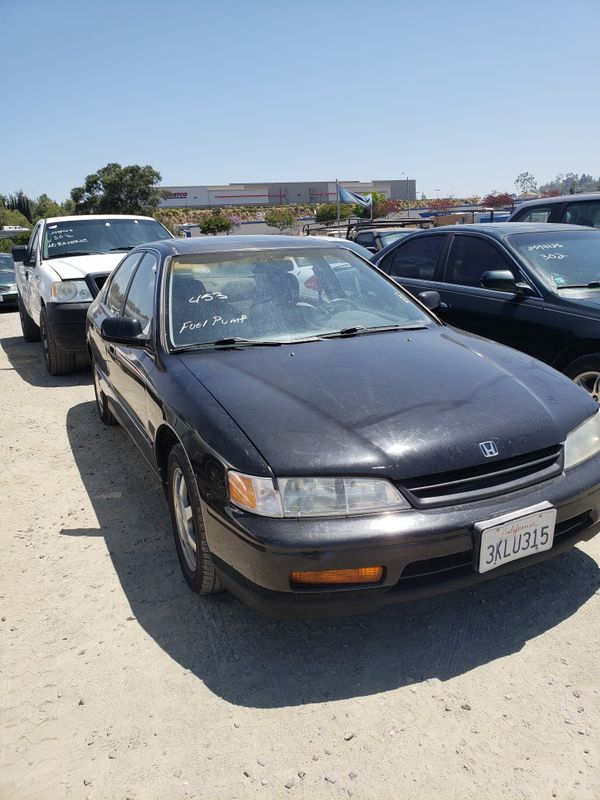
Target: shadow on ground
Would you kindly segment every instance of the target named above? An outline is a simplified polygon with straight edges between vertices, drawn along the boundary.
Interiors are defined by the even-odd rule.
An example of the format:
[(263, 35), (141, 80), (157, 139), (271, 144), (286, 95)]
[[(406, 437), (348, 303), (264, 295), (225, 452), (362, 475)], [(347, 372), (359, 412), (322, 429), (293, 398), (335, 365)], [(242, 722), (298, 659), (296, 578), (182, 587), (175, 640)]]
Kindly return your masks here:
[(91, 384), (92, 380), (91, 370), (89, 361), (85, 355), (78, 358), (76, 371), (70, 374), (61, 376), (52, 376), (45, 370), (41, 342), (27, 343), (21, 336), (3, 337), (0, 344), (7, 356), (10, 366), (6, 367), (0, 367), (0, 372), (14, 369), (24, 381), (33, 386), (48, 387), (63, 387), (67, 386)]
[(259, 616), (225, 593), (207, 599), (192, 595), (181, 577), (173, 543), (167, 505), (159, 483), (122, 429), (104, 427), (97, 419), (93, 402), (73, 406), (68, 415), (67, 427), (72, 451), (101, 527), (92, 529), (62, 530), (62, 534), (75, 537), (103, 536), (134, 615), (145, 631), (181, 666), (190, 670), (216, 694), (237, 705), (265, 708), (315, 703), (382, 692), (432, 677), (444, 680), (520, 650), (525, 643), (571, 616), (600, 587), (600, 571), (595, 561), (577, 549), (526, 570), (488, 582), (474, 590), (465, 590), (415, 604), (393, 606), (368, 616), (329, 620), (281, 621)]

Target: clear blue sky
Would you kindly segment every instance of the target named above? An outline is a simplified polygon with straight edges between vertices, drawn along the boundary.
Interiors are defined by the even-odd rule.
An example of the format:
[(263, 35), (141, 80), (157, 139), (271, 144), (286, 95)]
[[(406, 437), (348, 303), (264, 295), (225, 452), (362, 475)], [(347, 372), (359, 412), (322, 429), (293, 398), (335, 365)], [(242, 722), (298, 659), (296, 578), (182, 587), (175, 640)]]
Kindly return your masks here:
[(563, 171), (600, 174), (600, 0), (409, 0), (278, 0), (0, 0), (3, 119), (0, 143), (0, 194), (20, 189), (33, 196), (45, 192), (60, 201), (90, 173), (108, 162), (152, 164), (162, 175), (164, 185), (287, 180), (415, 178), (419, 193), (461, 196), (513, 189), (515, 175), (527, 169), (542, 183)]

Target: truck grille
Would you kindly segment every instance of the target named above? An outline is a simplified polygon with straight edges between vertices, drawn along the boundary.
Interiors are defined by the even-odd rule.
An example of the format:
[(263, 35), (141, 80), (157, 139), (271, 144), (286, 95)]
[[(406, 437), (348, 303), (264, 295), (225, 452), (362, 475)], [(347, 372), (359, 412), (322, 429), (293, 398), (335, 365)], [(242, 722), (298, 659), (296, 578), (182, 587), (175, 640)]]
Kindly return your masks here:
[(469, 502), (517, 490), (544, 481), (562, 472), (562, 446), (558, 445), (513, 458), (480, 465), (470, 468), (405, 480), (398, 484), (409, 494), (412, 503), (417, 507), (432, 507), (464, 502)]

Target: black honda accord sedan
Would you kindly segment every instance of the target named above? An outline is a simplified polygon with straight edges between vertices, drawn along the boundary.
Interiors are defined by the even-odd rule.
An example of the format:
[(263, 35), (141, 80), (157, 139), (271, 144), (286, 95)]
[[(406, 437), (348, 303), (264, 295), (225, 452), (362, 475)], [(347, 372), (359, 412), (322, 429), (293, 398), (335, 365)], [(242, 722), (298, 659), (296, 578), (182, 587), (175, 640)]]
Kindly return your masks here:
[(600, 528), (600, 415), (597, 404), (570, 380), (542, 363), (499, 344), (448, 327), (376, 268), (338, 244), (295, 237), (231, 237), (167, 241), (138, 246), (122, 261), (89, 309), (87, 333), (99, 414), (105, 424), (122, 423), (163, 482), (170, 506), (176, 548), (185, 579), (194, 591), (206, 595), (225, 587), (254, 607), (277, 616), (334, 615), (372, 610), (385, 604), (451, 590), (534, 563), (592, 537)]

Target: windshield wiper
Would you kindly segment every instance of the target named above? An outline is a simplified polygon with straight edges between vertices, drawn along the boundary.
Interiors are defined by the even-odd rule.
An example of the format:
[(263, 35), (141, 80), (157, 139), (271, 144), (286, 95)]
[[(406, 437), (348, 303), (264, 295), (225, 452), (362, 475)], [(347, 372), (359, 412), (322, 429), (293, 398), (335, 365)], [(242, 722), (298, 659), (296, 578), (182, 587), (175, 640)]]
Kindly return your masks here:
[(82, 256), (94, 254), (102, 254), (101, 251), (96, 251), (83, 250), (79, 251), (70, 251), (57, 254), (49, 255), (48, 259), (62, 258), (76, 256)]
[(125, 246), (113, 248), (112, 248), (108, 251), (110, 252), (129, 251), (133, 249), (133, 248), (138, 245), (127, 245), (129, 246)]
[(425, 329), (429, 326), (421, 323), (406, 325), (387, 325), (370, 327), (358, 326), (353, 326), (329, 333), (321, 334), (321, 338), (330, 338), (351, 336), (388, 331), (400, 331)]
[(220, 349), (230, 347), (268, 346), (281, 346), (282, 342), (270, 340), (253, 340), (240, 337), (227, 337), (212, 342), (198, 343), (177, 347), (171, 350), (172, 354), (197, 349), (206, 349), (212, 347), (217, 347)]
[(558, 290), (562, 289), (579, 288), (600, 288), (600, 280), (595, 280), (585, 284), (566, 284), (558, 286), (557, 287)]

